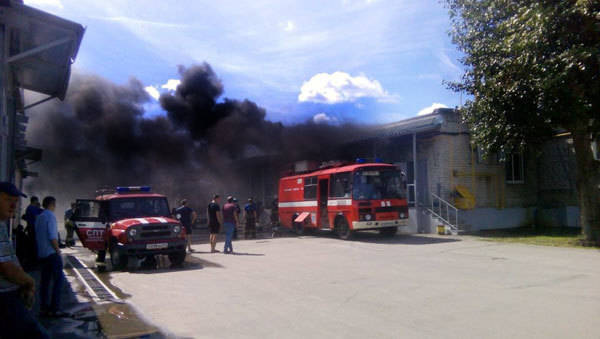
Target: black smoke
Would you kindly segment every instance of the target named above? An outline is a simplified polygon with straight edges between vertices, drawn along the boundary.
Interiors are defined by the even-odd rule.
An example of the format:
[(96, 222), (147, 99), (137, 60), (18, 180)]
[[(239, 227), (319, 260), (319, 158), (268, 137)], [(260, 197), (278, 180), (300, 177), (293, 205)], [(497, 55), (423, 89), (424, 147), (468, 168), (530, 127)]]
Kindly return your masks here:
[[(221, 98), (225, 86), (207, 63), (179, 68), (181, 82), (174, 93), (162, 94), (159, 101), (167, 115), (154, 117), (144, 116), (144, 105), (151, 100), (140, 81), (132, 78), (127, 84), (119, 85), (94, 75), (77, 73), (73, 75), (65, 101), (44, 105), (32, 111), (27, 137), (30, 145), (43, 149), (43, 160), (32, 168), (40, 173), (40, 177), (28, 181), (27, 190), (40, 195), (52, 193), (67, 201), (82, 196), (91, 197), (97, 188), (104, 186), (149, 184), (172, 199), (185, 197), (199, 205), (203, 205), (213, 192), (257, 195), (244, 174), (259, 171), (268, 166), (271, 173), (277, 173), (294, 161), (303, 159), (324, 160), (339, 158), (340, 146), (348, 137), (357, 133), (361, 128), (350, 125), (323, 125), (310, 122), (289, 126), (267, 120), (265, 109), (251, 101)], [(270, 187), (276, 186), (276, 174), (266, 179)]]

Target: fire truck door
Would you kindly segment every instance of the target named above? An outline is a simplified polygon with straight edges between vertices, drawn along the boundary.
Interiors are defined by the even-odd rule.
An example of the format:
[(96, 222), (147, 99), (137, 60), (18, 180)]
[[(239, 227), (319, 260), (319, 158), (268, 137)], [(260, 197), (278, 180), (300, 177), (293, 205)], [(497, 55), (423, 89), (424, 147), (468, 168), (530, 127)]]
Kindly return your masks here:
[(329, 179), (320, 179), (319, 182), (319, 223), (317, 226), (320, 228), (325, 228), (329, 227), (328, 210), (328, 203)]
[(85, 247), (91, 250), (105, 250), (105, 238), (106, 226), (100, 211), (101, 206), (99, 201), (78, 199), (76, 202), (76, 209), (73, 218), (76, 228), (77, 234), (84, 247)]

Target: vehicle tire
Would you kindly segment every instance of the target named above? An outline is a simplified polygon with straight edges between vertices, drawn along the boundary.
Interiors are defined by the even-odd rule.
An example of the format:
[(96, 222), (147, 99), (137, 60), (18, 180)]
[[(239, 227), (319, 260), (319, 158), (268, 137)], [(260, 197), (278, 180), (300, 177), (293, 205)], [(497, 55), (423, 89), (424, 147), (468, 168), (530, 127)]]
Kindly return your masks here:
[(353, 237), (354, 233), (354, 231), (350, 229), (347, 220), (343, 217), (341, 217), (336, 220), (335, 225), (335, 230), (340, 239), (345, 240), (349, 240)]
[(379, 229), (379, 233), (381, 236), (388, 237), (393, 237), (397, 232), (398, 228), (396, 227), (387, 227), (385, 228)]
[(181, 266), (185, 260), (186, 256), (186, 254), (185, 250), (183, 251), (176, 252), (170, 253), (169, 252), (168, 257), (171, 263), (171, 266)]
[(126, 268), (128, 263), (128, 256), (125, 254), (121, 253), (116, 245), (112, 244), (111, 243), (110, 250), (110, 258), (113, 271), (114, 270), (122, 270)]

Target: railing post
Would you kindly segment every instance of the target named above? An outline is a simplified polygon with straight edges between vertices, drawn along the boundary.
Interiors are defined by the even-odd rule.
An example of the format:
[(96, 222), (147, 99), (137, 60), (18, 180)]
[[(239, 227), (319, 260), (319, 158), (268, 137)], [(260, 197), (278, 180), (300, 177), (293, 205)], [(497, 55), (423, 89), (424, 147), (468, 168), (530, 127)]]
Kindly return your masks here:
[(456, 219), (455, 218), (456, 224), (456, 228), (458, 232), (458, 209), (455, 209), (455, 213)]
[(446, 216), (448, 223), (450, 219), (449, 214), (449, 204), (446, 204), (446, 208), (447, 214)]

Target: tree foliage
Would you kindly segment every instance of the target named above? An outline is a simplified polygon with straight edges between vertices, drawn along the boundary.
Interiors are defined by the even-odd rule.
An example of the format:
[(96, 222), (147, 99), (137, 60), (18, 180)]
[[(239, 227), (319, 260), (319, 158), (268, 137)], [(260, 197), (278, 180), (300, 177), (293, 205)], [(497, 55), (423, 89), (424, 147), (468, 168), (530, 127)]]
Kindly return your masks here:
[(467, 67), (461, 82), (449, 83), (452, 89), (470, 94), (473, 99), (468, 101), (463, 108), (463, 115), (471, 127), (475, 141), (489, 151), (511, 151), (524, 145), (540, 143), (562, 129), (572, 131), (584, 125), (596, 138), (600, 129), (600, 12), (600, 0), (446, 0), (453, 25), (450, 34), (454, 42), (465, 55), (461, 61)]
[(523, 148), (526, 144), (536, 146), (546, 141), (558, 132), (566, 130), (571, 133), (577, 166), (576, 174), (581, 226), (587, 241), (600, 244), (600, 162), (594, 159), (590, 146), (593, 140), (598, 140), (600, 133), (600, 0), (444, 0), (448, 6), (452, 23), (451, 37), (464, 56), (461, 61), (467, 67), (461, 81), (448, 84), (454, 91), (467, 92), (471, 97), (461, 109), (464, 118), (471, 129), (474, 140), (486, 153), (495, 152), (509, 153)]

